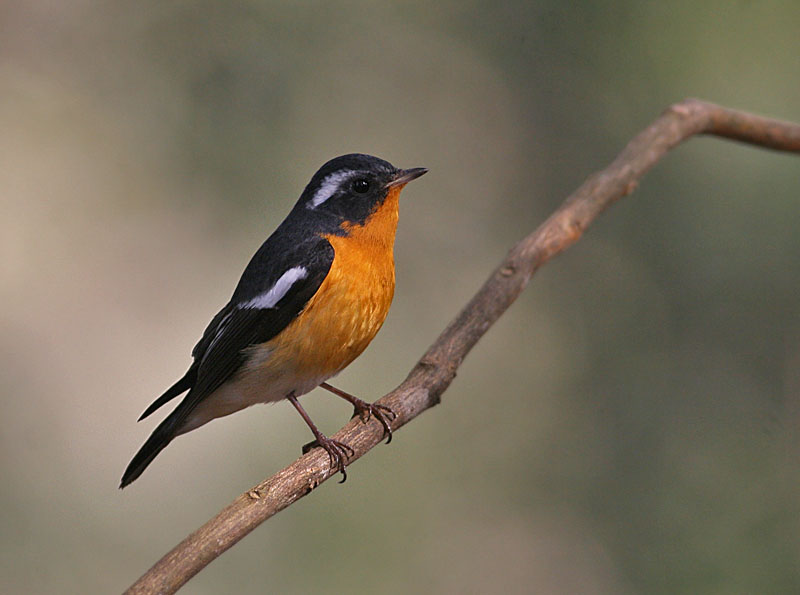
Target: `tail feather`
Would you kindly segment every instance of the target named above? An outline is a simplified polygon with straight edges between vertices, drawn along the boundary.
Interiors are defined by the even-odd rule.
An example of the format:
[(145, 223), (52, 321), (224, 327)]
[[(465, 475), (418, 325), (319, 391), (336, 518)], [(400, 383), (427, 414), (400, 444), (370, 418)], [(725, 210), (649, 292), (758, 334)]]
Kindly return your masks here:
[(197, 369), (196, 365), (192, 365), (183, 377), (180, 379), (146, 409), (137, 421), (141, 421), (150, 415), (159, 408), (168, 402), (194, 386), (197, 378)]
[(162, 423), (158, 425), (151, 435), (135, 455), (127, 467), (121, 479), (120, 489), (124, 488), (139, 477), (146, 468), (154, 459), (172, 440), (178, 433), (178, 429), (184, 416), (180, 406), (171, 413)]

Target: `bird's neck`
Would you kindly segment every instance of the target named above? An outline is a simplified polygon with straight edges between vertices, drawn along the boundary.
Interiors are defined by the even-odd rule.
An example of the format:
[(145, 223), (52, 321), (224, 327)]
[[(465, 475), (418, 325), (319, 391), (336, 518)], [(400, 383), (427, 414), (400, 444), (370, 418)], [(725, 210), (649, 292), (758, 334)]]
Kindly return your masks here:
[(346, 224), (341, 226), (349, 241), (377, 250), (392, 251), (394, 243), (399, 214), (399, 200), (400, 188), (391, 188), (386, 198), (377, 209), (368, 216), (363, 225), (355, 224)]

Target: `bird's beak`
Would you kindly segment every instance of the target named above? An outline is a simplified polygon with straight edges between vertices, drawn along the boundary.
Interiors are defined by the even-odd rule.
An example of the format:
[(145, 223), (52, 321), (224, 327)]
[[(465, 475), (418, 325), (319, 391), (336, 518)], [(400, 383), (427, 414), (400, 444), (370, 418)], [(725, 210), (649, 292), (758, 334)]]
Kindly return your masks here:
[(420, 168), (414, 168), (402, 170), (398, 170), (394, 179), (387, 184), (386, 183), (386, 188), (391, 188), (397, 186), (402, 186), (428, 172), (427, 168), (418, 167)]

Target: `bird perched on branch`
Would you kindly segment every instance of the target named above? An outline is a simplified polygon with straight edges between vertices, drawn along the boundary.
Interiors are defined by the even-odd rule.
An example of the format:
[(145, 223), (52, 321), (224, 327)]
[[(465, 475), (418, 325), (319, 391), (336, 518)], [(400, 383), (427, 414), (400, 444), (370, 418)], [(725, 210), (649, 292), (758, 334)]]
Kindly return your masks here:
[(146, 409), (139, 420), (188, 390), (180, 404), (157, 427), (126, 468), (119, 487), (130, 485), (175, 437), (195, 429), (218, 417), (228, 415), (251, 405), (288, 399), (308, 424), (319, 446), (328, 452), (332, 468), (340, 470), (344, 481), (347, 458), (353, 454), (351, 447), (322, 435), (300, 404), (298, 397), (320, 386), (349, 401), (363, 421), (374, 415), (381, 423), (390, 441), (393, 413), (388, 407), (368, 403), (331, 386), (325, 382), (350, 364), (364, 350), (382, 326), (392, 300), (395, 285), (393, 247), (398, 216), (398, 198), (403, 186), (427, 172), (426, 168), (398, 169), (387, 162), (369, 155), (349, 154), (330, 160), (316, 172), (287, 217), (251, 258), (230, 300), (212, 320), (192, 352), (193, 362), (184, 376)]

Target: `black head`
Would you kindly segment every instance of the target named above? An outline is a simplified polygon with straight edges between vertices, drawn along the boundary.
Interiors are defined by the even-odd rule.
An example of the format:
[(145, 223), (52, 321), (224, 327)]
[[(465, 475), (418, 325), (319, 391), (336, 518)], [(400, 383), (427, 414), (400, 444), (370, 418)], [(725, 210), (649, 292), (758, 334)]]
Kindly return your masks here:
[(312, 213), (335, 220), (338, 225), (345, 222), (361, 224), (384, 202), (389, 191), (393, 187), (404, 184), (428, 172), (423, 168), (404, 170), (396, 168), (388, 162), (373, 156), (362, 154), (348, 154), (333, 159), (324, 164), (314, 175), (301, 196), (295, 208), (308, 214)]

